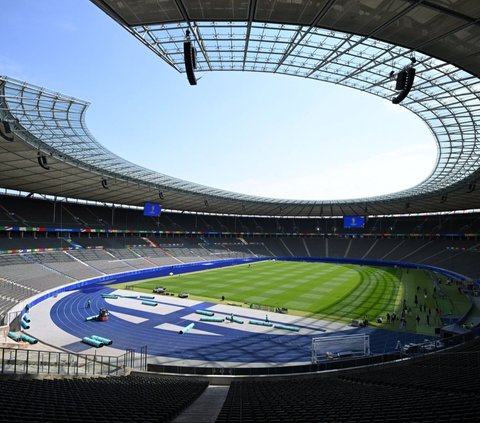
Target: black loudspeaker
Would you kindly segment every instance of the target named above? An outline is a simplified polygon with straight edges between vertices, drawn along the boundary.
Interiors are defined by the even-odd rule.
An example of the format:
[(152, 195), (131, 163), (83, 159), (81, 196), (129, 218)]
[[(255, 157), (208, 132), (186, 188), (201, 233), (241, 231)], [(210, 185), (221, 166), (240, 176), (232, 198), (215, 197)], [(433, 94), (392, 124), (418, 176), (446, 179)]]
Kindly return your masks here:
[(192, 45), (192, 41), (184, 41), (184, 59), (187, 76), (188, 82), (189, 80), (190, 85), (197, 85), (197, 81), (195, 75), (194, 70), (196, 67), (196, 50)]
[(50, 170), (50, 168), (48, 165), (48, 163), (46, 155), (39, 152), (37, 155), (38, 164), (44, 169), (46, 170)]
[(400, 91), (404, 89), (406, 84), (407, 76), (407, 71), (405, 70), (401, 70), (397, 75), (396, 81), (396, 85), (395, 90)]
[(101, 183), (103, 188), (105, 189), (109, 189), (108, 185), (108, 181), (104, 178), (102, 178)]
[(197, 62), (196, 51), (195, 47), (192, 46), (191, 49), (191, 54), (192, 66), (194, 70), (197, 68)]
[(414, 66), (409, 66), (400, 71), (397, 76), (396, 85), (396, 91), (401, 90), (397, 97), (393, 98), (392, 101), (393, 104), (398, 104), (406, 98), (412, 88), (416, 72)]
[(10, 123), (7, 121), (0, 121), (1, 125), (0, 126), (0, 137), (5, 140), (11, 142), (15, 141), (14, 140), (14, 136), (10, 126)]

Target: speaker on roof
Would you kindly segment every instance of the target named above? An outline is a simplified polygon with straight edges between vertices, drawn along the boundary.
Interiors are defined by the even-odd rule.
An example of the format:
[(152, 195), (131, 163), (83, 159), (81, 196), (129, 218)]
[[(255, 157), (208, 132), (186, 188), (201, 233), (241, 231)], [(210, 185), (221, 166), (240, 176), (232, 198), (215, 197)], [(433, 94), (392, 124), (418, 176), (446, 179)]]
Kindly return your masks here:
[(396, 85), (395, 90), (399, 91), (403, 90), (406, 84), (407, 76), (407, 71), (404, 69), (397, 74), (396, 83)]
[(10, 123), (7, 121), (0, 121), (0, 137), (5, 140), (11, 142), (15, 141), (14, 140), (14, 136), (10, 126)]
[(196, 77), (194, 71), (196, 67), (196, 51), (190, 39), (190, 32), (188, 29), (186, 32), (186, 37), (184, 43), (184, 60), (187, 76), (188, 82), (189, 80), (190, 85), (196, 85), (197, 83)]
[(184, 41), (184, 51), (185, 65), (187, 76), (188, 82), (189, 80), (190, 85), (196, 85), (197, 83), (196, 77), (194, 71), (196, 64), (196, 57), (195, 59), (196, 53), (195, 48), (191, 45), (191, 41)]
[(197, 68), (197, 62), (196, 51), (195, 47), (192, 46), (191, 49), (191, 56), (192, 66), (194, 70)]
[(37, 159), (38, 163), (42, 168), (46, 170), (50, 170), (50, 168), (48, 165), (47, 159), (46, 155), (40, 152), (38, 152), (37, 155)]
[(102, 177), (101, 183), (103, 188), (105, 189), (109, 189), (108, 184), (108, 183), (107, 179), (103, 178)]
[(395, 89), (400, 92), (396, 97), (392, 99), (392, 104), (398, 104), (406, 98), (412, 88), (416, 72), (414, 67), (408, 64), (403, 70), (398, 73), (396, 81), (396, 85)]

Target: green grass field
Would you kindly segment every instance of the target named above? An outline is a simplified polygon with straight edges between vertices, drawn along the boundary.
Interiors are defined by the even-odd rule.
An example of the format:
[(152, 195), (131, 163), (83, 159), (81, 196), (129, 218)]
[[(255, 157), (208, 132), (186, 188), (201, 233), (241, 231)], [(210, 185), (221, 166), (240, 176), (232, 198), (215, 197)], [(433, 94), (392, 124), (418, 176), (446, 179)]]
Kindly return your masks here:
[[(221, 297), (225, 295), (225, 303), (237, 303), (241, 305), (257, 304), (288, 309), (289, 314), (306, 315), (320, 319), (349, 322), (353, 319), (362, 319), (366, 314), (373, 325), (379, 316), (385, 317), (387, 312), (395, 311), (399, 316), (403, 299), (414, 308), (414, 298), (418, 285), (423, 293), (424, 286), (433, 294), (432, 280), (426, 271), (409, 269), (409, 271), (385, 267), (278, 261), (267, 261), (246, 265), (242, 265), (141, 281), (134, 284), (133, 289), (151, 292), (154, 287), (163, 286), (173, 293), (188, 292), (192, 298), (221, 303)], [(407, 330), (428, 334), (433, 334), (434, 323), (432, 318), (431, 326), (426, 326), (426, 311), (422, 316), (422, 323), (417, 326), (415, 319), (417, 310), (413, 309), (412, 316), (407, 316)], [(465, 304), (459, 304), (446, 298), (445, 308), (450, 308), (447, 312), (455, 312), (464, 308)], [(434, 310), (438, 303), (431, 294), (425, 301), (422, 293), (420, 301)], [(399, 329), (384, 322), (383, 327)]]

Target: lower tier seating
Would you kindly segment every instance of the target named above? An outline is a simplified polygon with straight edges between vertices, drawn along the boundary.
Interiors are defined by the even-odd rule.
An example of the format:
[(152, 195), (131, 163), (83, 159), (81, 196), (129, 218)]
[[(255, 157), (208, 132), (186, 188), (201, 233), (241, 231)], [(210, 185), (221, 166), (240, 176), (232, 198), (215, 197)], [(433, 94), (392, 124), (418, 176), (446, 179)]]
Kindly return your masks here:
[(0, 380), (0, 387), (2, 394), (0, 398), (0, 421), (10, 422), (19, 421), (42, 422), (88, 422), (99, 421), (122, 422), (167, 422), (194, 401), (208, 387), (208, 382), (176, 378), (130, 376), (82, 379), (25, 380)]

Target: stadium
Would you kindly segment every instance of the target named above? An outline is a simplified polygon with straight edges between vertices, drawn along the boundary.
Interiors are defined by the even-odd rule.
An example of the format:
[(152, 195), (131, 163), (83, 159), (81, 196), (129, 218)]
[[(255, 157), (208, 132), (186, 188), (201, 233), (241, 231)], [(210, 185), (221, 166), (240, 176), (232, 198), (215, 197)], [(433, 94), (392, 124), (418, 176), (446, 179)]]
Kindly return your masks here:
[(438, 150), (431, 175), (411, 188), (383, 195), (343, 200), (295, 200), (239, 193), (188, 181), (140, 166), (108, 150), (89, 130), (86, 117), (89, 102), (6, 75), (0, 77), (0, 291), (2, 418), (6, 421), (81, 421), (106, 418), (112, 421), (240, 422), (257, 421), (369, 422), (374, 421), (479, 421), (474, 405), (479, 398), (480, 268), (479, 252), (480, 216), (478, 125), (480, 121), (480, 5), (474, 0), (354, 0), (290, 1), (90, 0), (96, 14), (107, 17), (162, 66), (182, 75), (185, 85), (202, 85), (201, 75), (231, 71), (291, 76), (346, 87), (377, 97), (415, 114), (428, 128)]

